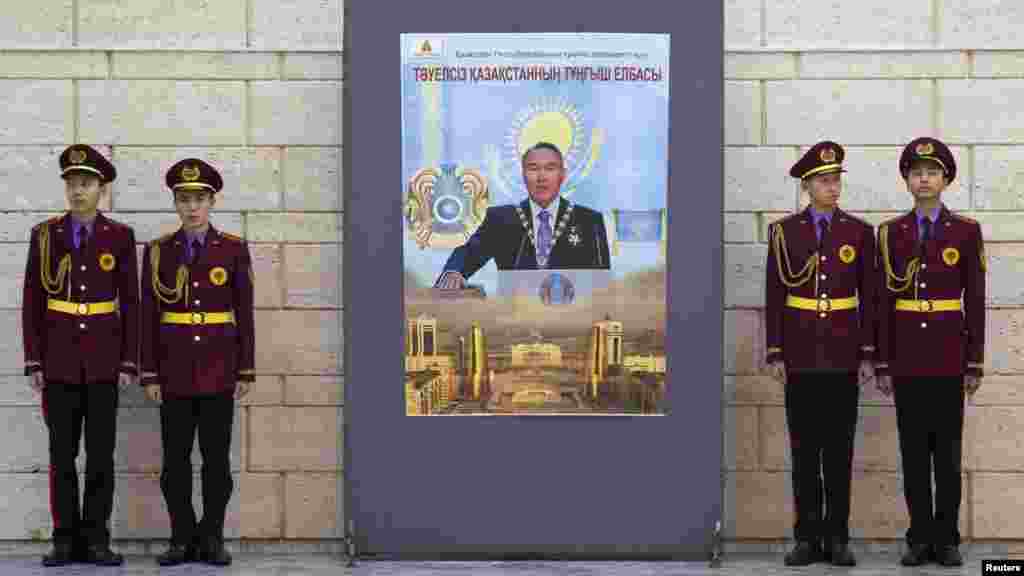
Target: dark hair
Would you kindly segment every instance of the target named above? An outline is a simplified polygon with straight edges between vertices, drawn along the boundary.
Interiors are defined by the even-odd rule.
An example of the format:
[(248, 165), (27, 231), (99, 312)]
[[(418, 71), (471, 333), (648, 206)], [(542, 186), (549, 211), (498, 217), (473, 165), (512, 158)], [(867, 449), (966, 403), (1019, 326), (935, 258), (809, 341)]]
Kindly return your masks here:
[(522, 155), (522, 162), (525, 163), (528, 156), (531, 152), (544, 149), (552, 151), (558, 156), (560, 163), (564, 162), (562, 154), (557, 146), (549, 142), (541, 141), (528, 148)]

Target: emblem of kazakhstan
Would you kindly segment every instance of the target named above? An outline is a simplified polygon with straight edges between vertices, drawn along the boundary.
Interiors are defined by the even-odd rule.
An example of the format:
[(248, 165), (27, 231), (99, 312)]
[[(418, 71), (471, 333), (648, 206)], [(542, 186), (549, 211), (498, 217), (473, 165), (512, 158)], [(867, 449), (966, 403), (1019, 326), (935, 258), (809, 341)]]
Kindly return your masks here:
[(404, 210), (409, 232), (420, 248), (453, 248), (464, 244), (483, 220), (488, 206), (488, 187), (486, 178), (475, 169), (457, 167), (453, 165), (443, 165), (440, 169), (424, 168), (415, 173), (410, 181)]
[(566, 181), (562, 196), (570, 199), (578, 185), (588, 177), (599, 157), (604, 138), (603, 130), (595, 127), (590, 130), (588, 143), (583, 114), (572, 104), (564, 99), (548, 98), (538, 100), (518, 113), (506, 133), (504, 143), (500, 151), (494, 146), (485, 147), (484, 153), (487, 163), (487, 171), (496, 192), (502, 199), (501, 203), (519, 203), (527, 194), (521, 174), (521, 156), (531, 147), (539, 142), (548, 142), (557, 146), (563, 155), (566, 172)]

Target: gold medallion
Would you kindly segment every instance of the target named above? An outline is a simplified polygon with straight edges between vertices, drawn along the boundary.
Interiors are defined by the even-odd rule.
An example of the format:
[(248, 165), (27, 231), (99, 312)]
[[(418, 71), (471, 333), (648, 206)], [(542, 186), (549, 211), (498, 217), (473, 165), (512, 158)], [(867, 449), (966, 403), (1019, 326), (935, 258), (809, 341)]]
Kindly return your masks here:
[(102, 270), (109, 272), (115, 267), (115, 258), (112, 254), (108, 253), (104, 253), (99, 256), (99, 264)]
[(854, 247), (848, 244), (844, 244), (839, 250), (839, 255), (840, 259), (843, 263), (850, 264), (855, 260), (856, 256), (856, 251)]
[(943, 260), (947, 265), (952, 266), (956, 265), (959, 260), (960, 255), (957, 249), (952, 247), (949, 247), (943, 250), (942, 255)]
[(216, 267), (210, 270), (209, 276), (211, 283), (217, 286), (223, 285), (227, 280), (227, 274), (226, 270), (222, 267)]
[(829, 163), (833, 163), (836, 159), (836, 153), (834, 149), (830, 148), (826, 148), (821, 150), (819, 156), (822, 162)]

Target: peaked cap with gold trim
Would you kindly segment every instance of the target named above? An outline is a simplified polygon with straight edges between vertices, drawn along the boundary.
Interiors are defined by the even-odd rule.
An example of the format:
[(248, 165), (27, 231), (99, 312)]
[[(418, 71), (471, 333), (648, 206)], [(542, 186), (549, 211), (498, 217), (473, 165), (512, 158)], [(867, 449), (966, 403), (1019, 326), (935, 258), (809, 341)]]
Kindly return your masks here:
[(75, 144), (65, 149), (59, 157), (59, 162), (62, 178), (66, 178), (70, 173), (82, 172), (94, 175), (100, 178), (101, 182), (105, 184), (111, 182), (116, 179), (117, 173), (114, 165), (93, 147), (83, 144)]
[(843, 172), (847, 171), (841, 166), (845, 155), (843, 147), (833, 141), (822, 141), (811, 147), (791, 168), (789, 173), (793, 178), (805, 179), (816, 175)]
[(954, 180), (957, 170), (956, 162), (951, 151), (943, 142), (931, 137), (921, 137), (910, 142), (902, 151), (899, 161), (899, 167), (901, 175), (906, 178), (913, 162), (919, 160), (930, 160), (941, 166), (949, 182)]
[(176, 163), (167, 171), (165, 179), (166, 184), (172, 191), (183, 190), (206, 190), (213, 194), (219, 192), (223, 186), (222, 177), (214, 167), (202, 160), (194, 158), (186, 158)]

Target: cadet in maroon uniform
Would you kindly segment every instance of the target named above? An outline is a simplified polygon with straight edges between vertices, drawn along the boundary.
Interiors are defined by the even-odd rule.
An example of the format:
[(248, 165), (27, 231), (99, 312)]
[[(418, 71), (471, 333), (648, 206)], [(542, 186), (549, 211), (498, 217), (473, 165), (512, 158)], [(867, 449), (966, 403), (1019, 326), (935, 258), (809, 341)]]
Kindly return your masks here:
[(811, 198), (807, 209), (776, 222), (770, 228), (766, 286), (766, 317), (767, 365), (772, 376), (784, 383), (787, 423), (791, 441), (793, 487), (796, 514), (795, 531), (796, 546), (786, 555), (785, 565), (798, 566), (826, 560), (836, 565), (852, 566), (857, 562), (848, 546), (851, 472), (860, 383), (873, 379), (875, 263), (875, 244), (872, 226), (838, 209), (844, 148), (831, 141), (815, 144), (789, 171)]
[[(254, 377), (253, 274), (248, 246), (242, 238), (216, 230), (209, 222), (209, 213), (223, 184), (220, 174), (205, 161), (187, 158), (171, 167), (165, 177), (183, 226), (176, 232), (150, 242), (145, 249), (142, 276), (142, 363), (144, 388), (151, 399), (160, 402), (163, 458), (161, 486), (169, 512), (172, 535), (169, 549), (157, 558), (159, 565), (174, 565), (196, 560), (217, 565), (230, 565), (231, 557), (223, 545), (224, 518), (233, 488), (229, 457), (235, 398), (245, 396)], [(190, 457), (197, 431), (202, 459), (203, 519), (197, 523), (192, 503), (192, 469)]]
[[(50, 493), (54, 547), (42, 560), (47, 567), (79, 561), (102, 565), (121, 565), (123, 558), (110, 550), (109, 520), (112, 513), (118, 386), (127, 387), (137, 375), (138, 293), (134, 232), (130, 227), (107, 218), (96, 207), (116, 175), (115, 167), (96, 150), (86, 145), (74, 145), (62, 152), (59, 162), (71, 211), (33, 227), (23, 288), (23, 328), (26, 374), (33, 389), (42, 391), (43, 416), (49, 431)], [(80, 509), (76, 462), (84, 424), (86, 456), (84, 500)]]
[[(911, 519), (903, 565), (920, 565), (932, 559), (945, 566), (962, 566), (958, 525), (961, 496), (961, 465), (965, 391), (971, 394), (981, 385), (985, 332), (985, 258), (981, 226), (974, 220), (951, 213), (941, 202), (941, 193), (956, 176), (956, 163), (948, 147), (934, 138), (919, 138), (909, 143), (900, 156), (899, 169), (916, 204), (912, 212), (884, 223), (879, 228), (879, 263), (884, 268), (879, 289), (878, 384), (884, 394), (895, 392), (905, 497)], [(934, 509), (932, 494), (932, 471), (935, 484)]]

